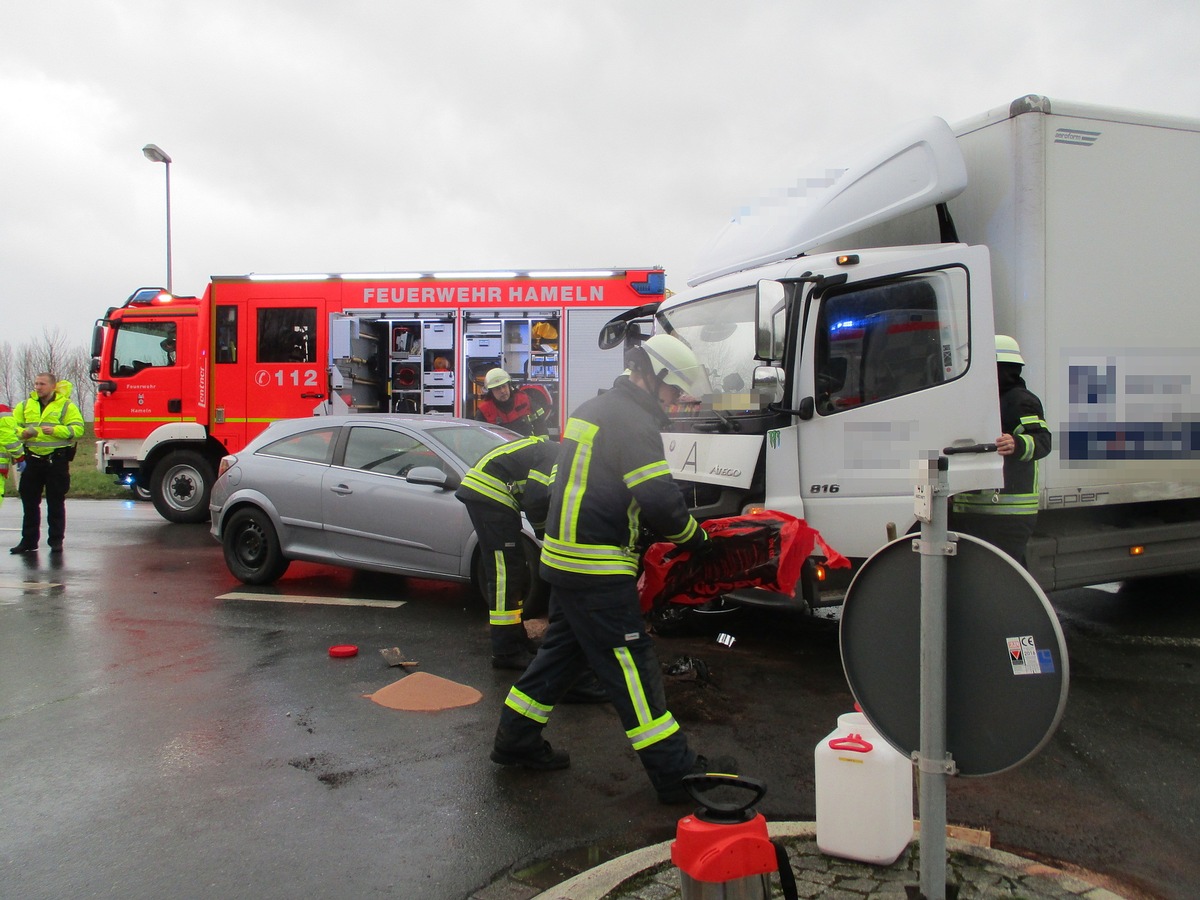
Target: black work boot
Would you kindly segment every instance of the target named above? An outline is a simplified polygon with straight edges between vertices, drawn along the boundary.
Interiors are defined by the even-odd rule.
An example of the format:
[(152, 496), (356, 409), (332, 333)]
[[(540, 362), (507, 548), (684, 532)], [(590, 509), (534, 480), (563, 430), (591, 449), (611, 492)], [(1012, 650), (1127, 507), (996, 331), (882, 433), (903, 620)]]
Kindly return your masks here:
[(505, 749), (497, 740), (490, 755), (492, 761), (505, 766), (517, 766), (534, 770), (554, 770), (567, 768), (570, 763), (569, 754), (564, 751), (554, 751), (548, 741), (543, 740), (539, 746), (533, 748)]

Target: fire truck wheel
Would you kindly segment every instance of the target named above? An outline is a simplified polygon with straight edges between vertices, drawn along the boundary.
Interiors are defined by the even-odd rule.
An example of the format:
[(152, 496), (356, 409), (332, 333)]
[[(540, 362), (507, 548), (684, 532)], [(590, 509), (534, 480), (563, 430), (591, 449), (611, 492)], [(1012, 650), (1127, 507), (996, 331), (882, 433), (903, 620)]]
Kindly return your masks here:
[(223, 530), (223, 551), (227, 566), (232, 574), (244, 583), (256, 585), (273, 583), (281, 577), (289, 566), (289, 560), (283, 556), (276, 531), (268, 515), (260, 509), (248, 507), (236, 511), (231, 515)]
[(177, 450), (168, 454), (155, 466), (151, 481), (151, 496), (157, 510), (166, 520), (177, 523), (198, 523), (206, 521), (209, 516), (209, 500), (212, 486), (215, 480), (213, 468), (200, 453), (188, 450)]

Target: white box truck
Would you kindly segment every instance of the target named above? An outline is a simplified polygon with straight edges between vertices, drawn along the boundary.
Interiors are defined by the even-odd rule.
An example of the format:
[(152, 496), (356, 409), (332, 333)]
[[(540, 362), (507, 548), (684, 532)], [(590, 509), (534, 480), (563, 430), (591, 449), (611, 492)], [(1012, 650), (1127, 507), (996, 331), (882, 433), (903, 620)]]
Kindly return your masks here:
[[(994, 441), (1000, 431), (993, 335), (1016, 336), (1026, 359), (1025, 380), (1043, 401), (1056, 448), (1041, 464), (1039, 526), (1027, 553), (1029, 571), (1046, 590), (1200, 569), (1200, 264), (1195, 217), (1200, 209), (1200, 122), (1057, 101), (1032, 94), (952, 128), (939, 118), (919, 122), (834, 169), (765, 200), (727, 223), (684, 290), (666, 299), (653, 314), (655, 327), (684, 337), (708, 368), (716, 392), (700, 404), (676, 410), (664, 442), (669, 462), (700, 517), (726, 516), (760, 506), (802, 516), (844, 555), (861, 561), (887, 541), (889, 524), (901, 535), (914, 524), (914, 464), (946, 448)], [(950, 492), (1001, 486), (1000, 458), (994, 453), (951, 457)], [(841, 602), (814, 556), (796, 593), (812, 607)]]

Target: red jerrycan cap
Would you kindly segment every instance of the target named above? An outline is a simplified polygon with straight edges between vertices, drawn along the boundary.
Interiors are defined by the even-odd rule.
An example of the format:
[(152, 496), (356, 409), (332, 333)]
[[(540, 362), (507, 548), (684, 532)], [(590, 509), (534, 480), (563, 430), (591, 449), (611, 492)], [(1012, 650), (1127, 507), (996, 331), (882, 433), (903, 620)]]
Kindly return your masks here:
[(334, 645), (329, 648), (329, 656), (333, 658), (347, 658), (356, 656), (358, 653), (358, 647), (355, 645), (347, 645)]

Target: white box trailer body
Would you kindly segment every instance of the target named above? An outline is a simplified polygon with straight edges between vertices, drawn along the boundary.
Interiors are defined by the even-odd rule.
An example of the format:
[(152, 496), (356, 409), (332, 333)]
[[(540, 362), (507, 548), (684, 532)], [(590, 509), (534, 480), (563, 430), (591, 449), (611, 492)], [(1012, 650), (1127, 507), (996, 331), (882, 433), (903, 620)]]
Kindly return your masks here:
[[(1194, 301), (1200, 270), (1192, 219), (1200, 205), (1200, 122), (1027, 97), (951, 128), (939, 120), (918, 123), (836, 171), (729, 223), (691, 285), (659, 307), (661, 323), (693, 341), (712, 370), (732, 352), (744, 357), (756, 340), (747, 328), (714, 353), (693, 323), (739, 318), (725, 307), (747, 302), (762, 280), (784, 285), (773, 316), (761, 303), (753, 328), (774, 335), (758, 346), (758, 369), (742, 364), (736, 378), (755, 388), (740, 402), (721, 389), (712, 401), (723, 421), (698, 416), (677, 423), (665, 440), (677, 478), (691, 482), (700, 513), (726, 516), (755, 503), (801, 514), (846, 556), (864, 558), (885, 542), (887, 522), (902, 533), (914, 523), (912, 461), (954, 444), (992, 441), (999, 432), (992, 335), (1013, 334), (1022, 346), (1027, 384), (1043, 401), (1056, 449), (1041, 465), (1041, 516), (1028, 556), (1030, 571), (1046, 589), (1200, 569), (1200, 305)], [(952, 491), (999, 485), (996, 457), (963, 455), (952, 460)], [(896, 341), (906, 332), (927, 344), (933, 373), (912, 373), (913, 356)], [(781, 386), (775, 405), (796, 413), (781, 422), (763, 402), (773, 382)], [(828, 400), (829, 366), (847, 368), (852, 373)], [(886, 295), (904, 289), (914, 298), (888, 310)]]

